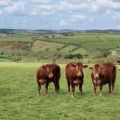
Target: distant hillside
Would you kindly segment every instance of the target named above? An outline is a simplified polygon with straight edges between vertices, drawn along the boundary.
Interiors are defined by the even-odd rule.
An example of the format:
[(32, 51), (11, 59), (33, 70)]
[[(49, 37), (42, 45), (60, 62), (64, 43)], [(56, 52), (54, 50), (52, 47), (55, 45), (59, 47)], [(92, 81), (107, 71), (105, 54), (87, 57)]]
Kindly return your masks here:
[[(120, 58), (120, 36), (119, 31), (107, 30), (109, 31), (99, 31), (95, 32), (95, 30), (86, 31), (82, 31), (68, 30), (67, 29), (63, 30), (34, 30), (14, 29), (1, 29), (0, 38), (0, 61), (26, 61), (24, 62), (33, 61), (39, 61), (44, 60), (42, 61), (48, 60), (46, 61), (52, 60), (50, 61), (56, 60), (60, 62), (63, 62), (71, 60), (81, 60), (87, 62), (95, 62), (108, 60), (113, 61), (119, 60)], [(112, 50), (115, 55), (111, 55)]]
[(15, 33), (17, 32), (21, 33), (19, 32), (24, 33), (36, 33), (47, 34), (62, 33), (68, 33), (83, 32), (88, 32), (93, 33), (91, 32), (96, 33), (120, 33), (120, 30), (109, 29), (105, 30), (77, 30), (67, 29), (53, 30), (48, 30), (40, 29), (36, 30), (28, 29), (0, 29), (0, 33), (9, 33), (7, 34), (11, 33)]

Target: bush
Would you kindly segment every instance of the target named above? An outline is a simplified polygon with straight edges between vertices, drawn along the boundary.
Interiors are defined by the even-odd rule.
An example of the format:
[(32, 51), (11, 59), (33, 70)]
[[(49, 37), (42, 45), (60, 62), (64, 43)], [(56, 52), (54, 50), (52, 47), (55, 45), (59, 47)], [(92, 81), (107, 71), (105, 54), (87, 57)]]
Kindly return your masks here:
[(78, 53), (79, 54), (71, 54), (65, 55), (65, 57), (63, 58), (68, 59), (73, 59), (77, 58), (78, 59), (82, 59), (84, 57), (82, 55)]

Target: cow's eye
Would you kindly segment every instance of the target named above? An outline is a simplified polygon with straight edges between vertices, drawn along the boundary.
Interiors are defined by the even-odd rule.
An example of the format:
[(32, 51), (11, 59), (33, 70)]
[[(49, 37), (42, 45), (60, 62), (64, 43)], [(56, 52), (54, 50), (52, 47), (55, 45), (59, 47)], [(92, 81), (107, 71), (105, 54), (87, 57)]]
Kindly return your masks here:
[(46, 68), (47, 71), (49, 71), (49, 68)]

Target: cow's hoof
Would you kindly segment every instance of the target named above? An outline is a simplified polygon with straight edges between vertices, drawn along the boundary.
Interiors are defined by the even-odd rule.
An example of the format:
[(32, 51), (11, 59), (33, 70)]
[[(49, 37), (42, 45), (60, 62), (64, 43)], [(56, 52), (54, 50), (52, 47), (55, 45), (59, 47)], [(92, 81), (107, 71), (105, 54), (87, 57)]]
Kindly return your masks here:
[(72, 98), (74, 98), (74, 95), (72, 95)]
[(55, 92), (56, 97), (58, 94), (58, 92)]
[(83, 96), (83, 93), (80, 93), (81, 96)]
[(102, 96), (102, 94), (99, 94), (99, 96)]
[(48, 96), (48, 94), (45, 95)]
[(113, 96), (113, 93), (110, 93), (110, 96)]
[(37, 96), (40, 96), (40, 94), (37, 94)]

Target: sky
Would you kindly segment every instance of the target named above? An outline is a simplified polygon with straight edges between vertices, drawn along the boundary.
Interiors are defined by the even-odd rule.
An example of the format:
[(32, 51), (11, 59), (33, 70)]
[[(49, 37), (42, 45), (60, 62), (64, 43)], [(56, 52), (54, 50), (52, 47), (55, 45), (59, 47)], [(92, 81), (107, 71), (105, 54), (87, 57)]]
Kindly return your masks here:
[(101, 29), (120, 29), (120, 0), (0, 0), (0, 28), (21, 29), (72, 29), (76, 30)]

